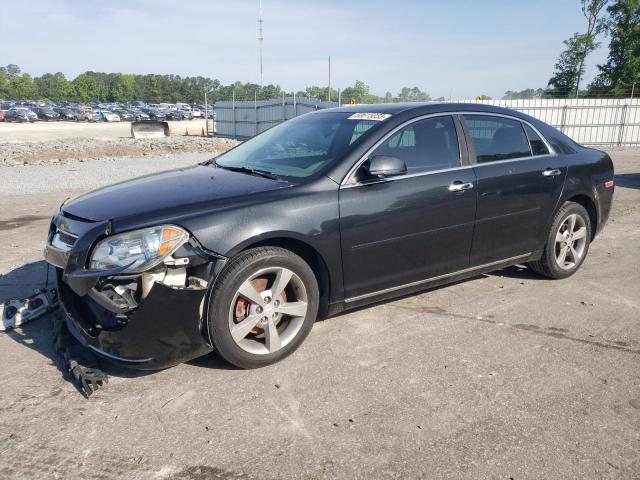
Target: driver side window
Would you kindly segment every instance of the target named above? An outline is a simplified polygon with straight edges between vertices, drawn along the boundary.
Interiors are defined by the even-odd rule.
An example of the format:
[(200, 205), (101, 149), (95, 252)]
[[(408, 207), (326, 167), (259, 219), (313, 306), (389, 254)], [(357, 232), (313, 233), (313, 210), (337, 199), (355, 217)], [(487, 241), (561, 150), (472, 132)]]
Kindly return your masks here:
[(370, 156), (383, 155), (401, 158), (407, 167), (407, 175), (452, 168), (460, 166), (460, 154), (458, 140), (455, 125), (451, 116), (438, 116), (411, 123), (394, 134), (374, 151)]

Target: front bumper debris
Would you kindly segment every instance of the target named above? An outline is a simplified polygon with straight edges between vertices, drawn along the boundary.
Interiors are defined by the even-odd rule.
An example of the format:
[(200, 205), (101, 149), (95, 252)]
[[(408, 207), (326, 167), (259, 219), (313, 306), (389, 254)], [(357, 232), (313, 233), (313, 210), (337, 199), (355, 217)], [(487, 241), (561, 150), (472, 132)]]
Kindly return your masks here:
[(55, 290), (41, 289), (36, 289), (33, 295), (24, 299), (16, 298), (11, 298), (5, 301), (2, 307), (2, 322), (0, 325), (0, 331), (4, 332), (20, 326), (25, 323), (40, 317), (56, 308), (58, 303), (57, 293)]
[(97, 272), (84, 269), (93, 245), (110, 233), (110, 222), (91, 222), (61, 213), (53, 219), (44, 257), (55, 268), (61, 307), (68, 330), (81, 344), (103, 358), (120, 365), (136, 369), (161, 369), (192, 359), (212, 351), (206, 321), (207, 296), (209, 281), (224, 263), (225, 258), (204, 250), (193, 237), (161, 264), (147, 272), (136, 274), (125, 274), (120, 271)]
[(94, 392), (108, 383), (108, 375), (101, 368), (92, 352), (85, 348), (76, 341), (70, 333), (63, 318), (56, 315), (53, 320), (54, 340), (54, 348), (57, 355), (58, 368), (62, 371), (65, 377), (72, 381), (75, 385), (86, 398), (89, 398)]

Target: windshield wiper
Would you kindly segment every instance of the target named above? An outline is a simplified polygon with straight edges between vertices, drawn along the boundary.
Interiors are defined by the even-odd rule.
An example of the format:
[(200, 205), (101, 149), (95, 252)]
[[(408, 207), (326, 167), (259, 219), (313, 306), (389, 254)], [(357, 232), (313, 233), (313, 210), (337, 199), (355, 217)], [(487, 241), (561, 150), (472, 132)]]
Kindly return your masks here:
[(272, 173), (268, 171), (246, 166), (240, 166), (240, 167), (221, 165), (214, 160), (211, 162), (215, 167), (243, 173), (260, 176), (274, 180), (279, 180), (279, 177)]

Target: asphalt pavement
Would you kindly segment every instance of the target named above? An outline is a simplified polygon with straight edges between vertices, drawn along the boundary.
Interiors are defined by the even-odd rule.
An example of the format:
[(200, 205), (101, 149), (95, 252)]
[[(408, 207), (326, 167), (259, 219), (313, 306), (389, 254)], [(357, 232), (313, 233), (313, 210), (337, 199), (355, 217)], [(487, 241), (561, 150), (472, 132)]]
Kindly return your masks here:
[[(61, 375), (53, 361), (49, 318), (41, 318), (0, 339), (0, 479), (113, 479), (234, 479), (353, 479), (408, 478), (539, 479), (543, 478), (640, 479), (640, 149), (611, 149), (617, 172), (614, 204), (610, 222), (592, 246), (579, 273), (561, 282), (543, 279), (522, 268), (513, 267), (445, 287), (337, 316), (317, 323), (302, 348), (279, 364), (252, 371), (233, 370), (214, 354), (163, 371), (144, 374), (115, 372), (108, 386), (86, 401)], [(50, 188), (30, 193), (0, 193), (0, 298), (25, 293), (42, 284), (45, 270), (41, 252), (50, 217), (64, 198), (83, 189), (82, 176), (75, 183), (57, 183), (55, 168), (44, 165), (23, 166), (24, 178), (0, 167), (0, 180), (26, 178), (49, 170)], [(99, 174), (113, 180), (119, 161), (101, 163)], [(158, 168), (172, 166), (158, 161)]]

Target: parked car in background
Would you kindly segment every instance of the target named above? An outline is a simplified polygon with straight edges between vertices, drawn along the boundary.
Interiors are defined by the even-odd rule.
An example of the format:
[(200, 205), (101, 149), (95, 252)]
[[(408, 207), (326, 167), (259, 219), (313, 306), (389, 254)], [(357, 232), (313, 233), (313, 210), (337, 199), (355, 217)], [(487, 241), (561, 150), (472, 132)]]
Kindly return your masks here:
[(5, 118), (5, 116), (6, 110), (0, 110), (0, 122), (3, 122)]
[(188, 120), (192, 120), (194, 117), (192, 112), (191, 109), (179, 109), (181, 110), (177, 110), (182, 114), (182, 119)]
[(134, 121), (134, 115), (129, 111), (123, 108), (113, 109), (113, 113), (117, 114), (120, 118), (121, 121)]
[(36, 116), (37, 114), (39, 120), (48, 121), (55, 121), (60, 120), (60, 115), (51, 108), (49, 107), (37, 107), (35, 110)]
[(100, 121), (100, 115), (96, 112), (90, 109), (83, 108), (77, 111), (76, 114), (76, 121), (96, 122)]
[(98, 113), (99, 116), (101, 121), (110, 122), (120, 122), (121, 120), (120, 116), (108, 110), (99, 110)]
[(133, 108), (132, 108), (128, 110), (130, 111), (130, 112), (133, 116), (135, 121), (149, 120), (150, 116), (141, 110)]
[(203, 114), (201, 110), (197, 107), (193, 107), (191, 110), (192, 116), (195, 118), (199, 118), (203, 116)]
[(35, 122), (29, 115), (26, 108), (17, 108), (13, 107), (15, 108), (10, 108), (4, 116), (4, 122), (16, 122), (20, 123)]
[[(26, 107), (13, 107), (9, 109), (9, 112), (21, 112), (25, 115), (26, 115), (29, 122), (34, 122), (38, 120), (38, 116), (35, 112), (30, 109)], [(5, 118), (6, 120), (6, 115)]]
[(54, 112), (55, 111), (59, 114), (61, 119), (64, 120), (68, 120), (73, 121), (77, 120), (77, 112), (75, 111), (71, 108), (67, 107), (57, 107), (59, 108), (54, 108)]
[(142, 110), (149, 116), (149, 119), (154, 120), (165, 120), (166, 118), (166, 112), (156, 108), (147, 108)]
[(180, 110), (175, 109), (177, 110), (166, 110), (165, 113), (165, 118), (168, 120), (172, 120), (176, 121), (178, 120), (182, 120), (185, 118), (185, 114)]

